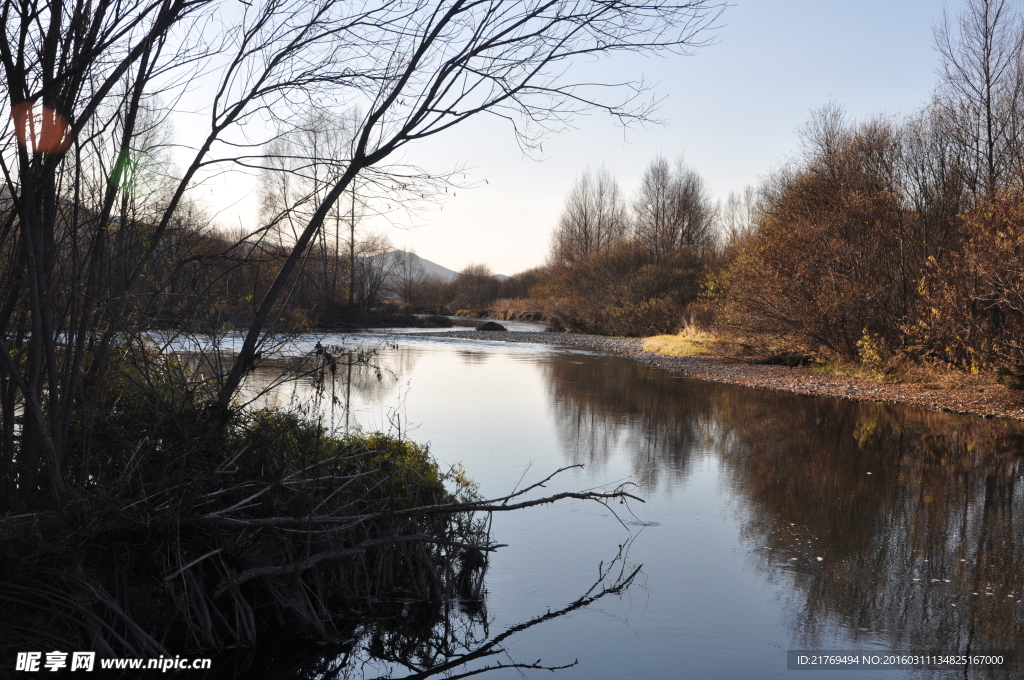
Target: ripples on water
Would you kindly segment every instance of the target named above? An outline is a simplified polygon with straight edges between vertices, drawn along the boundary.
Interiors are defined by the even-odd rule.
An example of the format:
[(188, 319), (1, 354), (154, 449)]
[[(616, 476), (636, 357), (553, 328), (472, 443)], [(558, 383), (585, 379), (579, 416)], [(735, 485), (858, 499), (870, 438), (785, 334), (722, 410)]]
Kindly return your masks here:
[[(621, 595), (528, 630), (505, 643), (510, 659), (579, 664), (558, 674), (575, 678), (786, 678), (786, 649), (913, 650), (920, 652), (1008, 651), (1024, 647), (1024, 531), (1024, 488), (1020, 483), (1024, 438), (1018, 424), (925, 411), (918, 408), (810, 397), (690, 380), (618, 358), (526, 345), (404, 338), (380, 349), (381, 378), (359, 366), (341, 377), (329, 419), (373, 429), (400, 428), (416, 441), (430, 441), (434, 455), (444, 463), (462, 462), (487, 496), (507, 493), (522, 479), (533, 482), (562, 465), (582, 463), (586, 469), (561, 476), (548, 491), (608, 486), (633, 479), (648, 502), (624, 513), (625, 527), (598, 506), (564, 504), (494, 517), (495, 540), (511, 545), (494, 556), (488, 577), (490, 630), (513, 625), (577, 599), (619, 545), (633, 539), (627, 559), (643, 566), (642, 580)], [(927, 671), (841, 671), (840, 678), (932, 677)], [(279, 390), (277, 399), (308, 400), (311, 387), (302, 384)], [(798, 671), (799, 678), (823, 677), (826, 673)]]

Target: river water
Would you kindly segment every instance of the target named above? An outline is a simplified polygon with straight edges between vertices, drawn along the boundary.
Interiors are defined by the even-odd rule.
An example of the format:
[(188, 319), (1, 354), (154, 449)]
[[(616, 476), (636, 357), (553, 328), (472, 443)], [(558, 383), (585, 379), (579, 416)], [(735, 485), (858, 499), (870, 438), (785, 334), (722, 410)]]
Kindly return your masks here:
[[(336, 404), (326, 417), (336, 425), (402, 433), (429, 446), (443, 466), (460, 463), (486, 496), (502, 496), (568, 465), (583, 465), (559, 474), (541, 492), (614, 488), (625, 483), (646, 502), (611, 507), (575, 500), (493, 516), (493, 538), (506, 546), (493, 555), (488, 572), (485, 622), (470, 636), (478, 642), (570, 604), (585, 594), (606, 565), (643, 567), (630, 587), (564, 615), (551, 617), (501, 641), (503, 652), (485, 662), (572, 666), (559, 671), (497, 670), (486, 677), (631, 678), (877, 678), (964, 677), (966, 673), (922, 670), (787, 671), (787, 650), (839, 650), (857, 654), (907, 651), (919, 654), (1008, 652), (1024, 647), (1024, 487), (1020, 483), (1024, 445), (1021, 428), (1011, 423), (925, 411), (918, 408), (802, 396), (686, 379), (620, 358), (535, 345), (391, 336), (375, 356), (380, 372), (355, 366), (335, 388)], [(353, 677), (406, 676), (409, 670), (364, 659)], [(278, 403), (309, 398), (310, 387), (302, 383), (277, 389)], [(364, 346), (382, 341), (380, 336), (319, 337), (325, 343)], [(1016, 673), (971, 671), (965, 677), (1015, 677)], [(480, 667), (481, 660), (453, 672)]]

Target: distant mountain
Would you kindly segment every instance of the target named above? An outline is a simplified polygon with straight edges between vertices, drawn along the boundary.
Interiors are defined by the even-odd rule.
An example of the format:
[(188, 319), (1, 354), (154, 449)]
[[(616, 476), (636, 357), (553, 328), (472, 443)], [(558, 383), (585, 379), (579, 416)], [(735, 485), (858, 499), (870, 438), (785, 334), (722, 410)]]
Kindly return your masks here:
[[(404, 253), (422, 268), (425, 275), (436, 275), (446, 282), (453, 281), (458, 277), (459, 273), (419, 256), (414, 253)], [(496, 274), (492, 276), (499, 281), (507, 280), (509, 277), (502, 274)], [(397, 252), (405, 252), (403, 251), (394, 251)]]
[[(414, 253), (406, 253), (404, 255), (410, 258), (421, 267), (425, 275), (435, 275), (447, 282), (455, 280), (458, 276), (458, 273), (417, 255)], [(399, 253), (404, 251), (395, 251)]]

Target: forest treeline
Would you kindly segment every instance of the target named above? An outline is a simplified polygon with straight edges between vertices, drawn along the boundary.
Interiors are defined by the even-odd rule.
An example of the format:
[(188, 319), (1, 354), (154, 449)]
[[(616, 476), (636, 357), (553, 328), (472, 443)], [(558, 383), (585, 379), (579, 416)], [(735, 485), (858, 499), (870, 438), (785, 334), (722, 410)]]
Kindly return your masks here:
[(652, 334), (678, 328), (685, 309), (699, 298), (705, 273), (717, 258), (716, 228), (716, 206), (701, 176), (679, 160), (674, 166), (661, 156), (651, 161), (632, 200), (626, 201), (610, 173), (605, 168), (581, 174), (567, 200), (553, 237), (544, 282), (536, 291), (553, 326), (574, 330), (622, 335)]
[(547, 265), (537, 272), (530, 303), (563, 328), (610, 334), (646, 335), (676, 331), (688, 324), (704, 325), (762, 347), (820, 357), (880, 364), (891, 361), (937, 362), (968, 371), (993, 370), (1020, 378), (1024, 371), (1024, 23), (1008, 2), (972, 0), (960, 17), (948, 18), (934, 32), (942, 73), (931, 102), (912, 114), (853, 121), (833, 102), (814, 112), (802, 131), (800, 153), (764, 177), (759, 185), (716, 205), (695, 170), (657, 158), (650, 164), (634, 197), (627, 201), (609, 170), (582, 173), (570, 193), (555, 231)]
[(611, 172), (605, 168), (581, 173), (568, 197), (552, 239), (548, 263), (498, 282), (486, 267), (475, 265), (466, 269), (453, 281), (446, 283), (430, 276), (416, 281), (400, 299), (415, 308), (484, 309), (501, 318), (527, 318), (541, 314), (554, 329), (596, 333), (646, 335), (678, 327), (684, 309), (699, 297), (708, 266), (719, 258), (716, 230), (716, 205), (702, 178), (680, 160), (673, 165), (660, 156), (649, 165), (635, 198), (627, 200)]
[(802, 350), (875, 364), (901, 358), (951, 365), (969, 371), (992, 369), (1019, 377), (1024, 369), (1024, 150), (1024, 21), (1008, 1), (971, 0), (958, 18), (947, 17), (934, 31), (942, 74), (930, 104), (907, 116), (850, 121), (834, 103), (816, 112), (804, 129), (801, 155), (765, 178), (758, 193), (750, 229), (726, 245), (724, 265), (713, 274), (709, 296), (716, 301), (721, 327), (768, 336)]

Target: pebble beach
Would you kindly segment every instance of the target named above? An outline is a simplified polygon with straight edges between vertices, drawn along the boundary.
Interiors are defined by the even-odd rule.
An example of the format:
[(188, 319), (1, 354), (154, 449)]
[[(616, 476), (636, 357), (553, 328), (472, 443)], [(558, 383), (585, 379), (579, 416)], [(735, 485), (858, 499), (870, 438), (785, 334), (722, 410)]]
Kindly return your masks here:
[(712, 381), (801, 394), (825, 396), (855, 400), (911, 404), (935, 410), (1024, 421), (1024, 395), (999, 385), (941, 385), (934, 383), (892, 383), (864, 378), (833, 375), (812, 369), (758, 364), (742, 358), (725, 356), (670, 356), (644, 351), (642, 339), (607, 337), (568, 333), (456, 330), (442, 333), (430, 333), (429, 336), (516, 343), (535, 343), (600, 351), (672, 371), (683, 376)]

